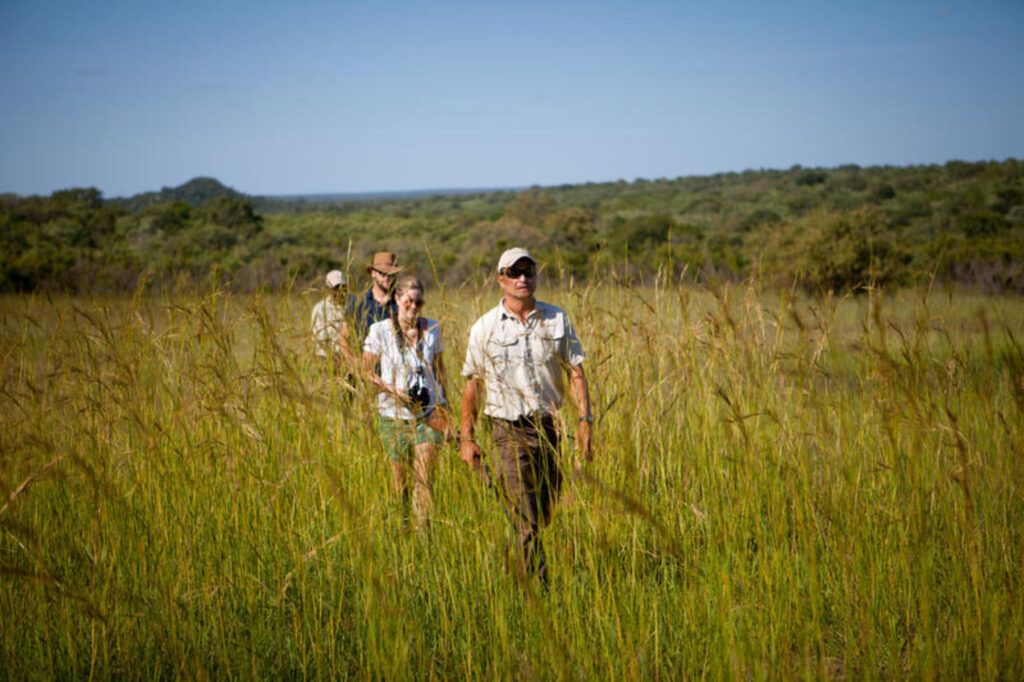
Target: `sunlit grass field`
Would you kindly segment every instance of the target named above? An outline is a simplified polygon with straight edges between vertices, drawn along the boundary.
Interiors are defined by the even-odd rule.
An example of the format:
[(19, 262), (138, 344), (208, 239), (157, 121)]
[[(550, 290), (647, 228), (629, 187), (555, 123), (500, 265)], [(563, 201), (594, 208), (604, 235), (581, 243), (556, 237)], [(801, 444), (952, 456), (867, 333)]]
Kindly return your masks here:
[[(508, 555), (512, 533), (497, 501), (448, 446), (438, 459), (432, 525), (422, 533), (413, 532), (392, 500), (387, 459), (376, 437), (372, 395), (359, 383), (325, 375), (314, 359), (307, 326), (314, 293), (237, 297), (222, 292), (114, 299), (15, 297), (0, 299), (0, 678), (211, 678), (536, 679), (825, 678), (1024, 679), (1024, 301), (941, 292), (907, 292), (814, 300), (758, 291), (756, 286), (544, 289), (539, 296), (569, 310), (585, 347), (595, 414), (595, 463), (576, 471), (569, 438), (563, 464), (570, 475), (554, 521), (545, 532), (551, 577), (547, 590), (522, 575)], [(458, 404), (462, 356), (471, 321), (498, 301), (498, 290), (427, 290), (426, 316), (442, 319), (451, 399)]]

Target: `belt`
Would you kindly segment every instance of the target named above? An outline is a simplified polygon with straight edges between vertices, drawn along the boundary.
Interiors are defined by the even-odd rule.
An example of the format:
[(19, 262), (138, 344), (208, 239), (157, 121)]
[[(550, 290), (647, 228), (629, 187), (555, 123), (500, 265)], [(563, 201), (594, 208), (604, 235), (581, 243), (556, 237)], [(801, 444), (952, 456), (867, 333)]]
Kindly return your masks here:
[(553, 426), (554, 421), (551, 415), (547, 414), (530, 414), (521, 416), (514, 420), (510, 420), (496, 417), (491, 418), (495, 421), (499, 421), (514, 427), (538, 427)]

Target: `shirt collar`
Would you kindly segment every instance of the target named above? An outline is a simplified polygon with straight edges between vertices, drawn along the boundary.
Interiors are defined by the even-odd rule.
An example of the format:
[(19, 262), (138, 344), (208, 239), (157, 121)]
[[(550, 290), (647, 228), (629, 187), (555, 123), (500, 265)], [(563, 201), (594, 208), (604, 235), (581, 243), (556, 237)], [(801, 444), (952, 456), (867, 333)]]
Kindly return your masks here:
[(373, 290), (372, 286), (365, 292), (364, 297), (365, 305), (378, 307), (382, 309), (386, 309), (397, 308), (397, 304), (393, 296), (388, 298), (388, 300), (383, 304), (379, 304), (373, 294)]
[[(511, 319), (516, 321), (520, 321), (518, 317), (511, 313), (505, 306), (504, 297), (499, 302), (499, 306), (501, 317), (501, 319)], [(535, 300), (535, 306), (527, 315), (527, 322), (528, 322), (540, 314), (540, 302)]]

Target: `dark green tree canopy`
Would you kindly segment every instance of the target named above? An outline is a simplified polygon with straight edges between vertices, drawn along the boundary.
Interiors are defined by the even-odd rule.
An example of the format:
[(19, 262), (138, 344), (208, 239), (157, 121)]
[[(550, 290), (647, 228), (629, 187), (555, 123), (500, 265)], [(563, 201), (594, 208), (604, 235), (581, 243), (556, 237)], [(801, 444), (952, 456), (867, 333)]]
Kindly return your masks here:
[(155, 286), (220, 277), (225, 285), (244, 290), (315, 281), (325, 268), (344, 267), (359, 278), (358, 263), (375, 250), (396, 250), (412, 271), (456, 283), (489, 281), (498, 252), (514, 244), (526, 244), (546, 265), (547, 277), (636, 281), (669, 275), (701, 281), (755, 276), (783, 287), (800, 286), (810, 291), (853, 291), (872, 286), (903, 286), (919, 281), (960, 283), (991, 291), (1024, 291), (1024, 163), (1011, 159), (1001, 162), (952, 161), (942, 166), (802, 168), (758, 170), (702, 176), (470, 192), (287, 200), (245, 196), (210, 178), (196, 178), (180, 186), (124, 199), (105, 200), (96, 188), (66, 188), (47, 197), (0, 195), (0, 291), (130, 289), (143, 279)]

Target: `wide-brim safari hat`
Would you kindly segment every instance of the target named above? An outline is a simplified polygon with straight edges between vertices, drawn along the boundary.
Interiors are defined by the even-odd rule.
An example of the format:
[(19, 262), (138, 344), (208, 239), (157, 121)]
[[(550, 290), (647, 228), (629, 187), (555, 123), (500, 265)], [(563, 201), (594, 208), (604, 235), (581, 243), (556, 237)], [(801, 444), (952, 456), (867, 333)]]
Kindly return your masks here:
[(373, 269), (385, 274), (395, 274), (405, 269), (396, 265), (397, 257), (396, 253), (386, 252), (378, 252), (374, 254), (372, 262), (366, 264), (366, 270), (368, 274)]

